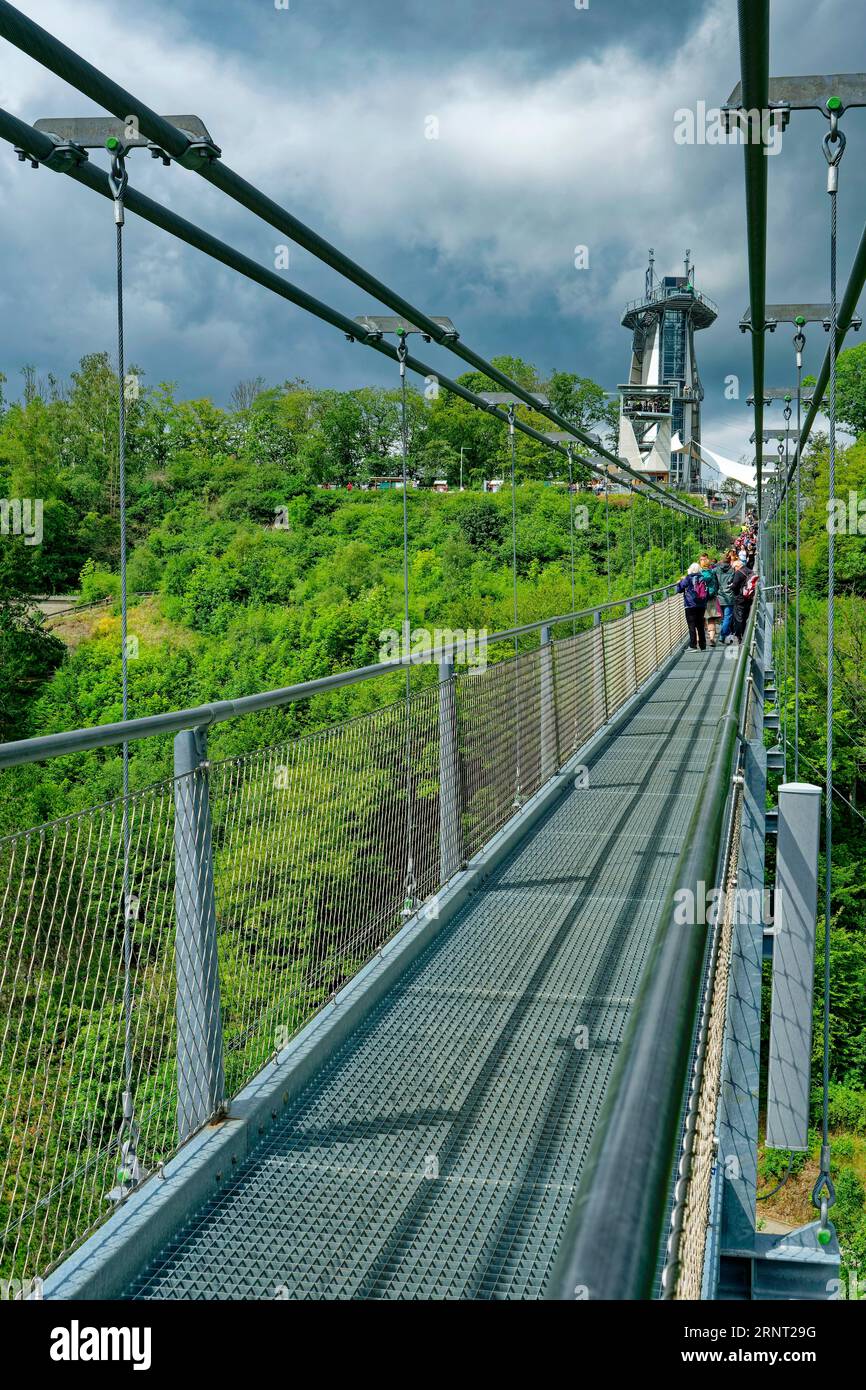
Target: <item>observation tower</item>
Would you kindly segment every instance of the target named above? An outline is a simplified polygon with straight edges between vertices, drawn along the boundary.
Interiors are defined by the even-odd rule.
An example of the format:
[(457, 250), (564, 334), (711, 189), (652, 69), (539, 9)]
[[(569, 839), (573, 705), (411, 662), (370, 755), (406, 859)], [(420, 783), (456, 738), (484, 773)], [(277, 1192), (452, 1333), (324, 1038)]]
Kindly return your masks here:
[(650, 249), (644, 296), (627, 304), (621, 322), (633, 332), (629, 380), (618, 387), (620, 394), (619, 453), (635, 470), (693, 493), (701, 491), (700, 406), (704, 394), (697, 367), (694, 338), (695, 331), (709, 327), (717, 317), (717, 306), (694, 287), (694, 268), (687, 249), (684, 259), (684, 275), (655, 277), (654, 252)]

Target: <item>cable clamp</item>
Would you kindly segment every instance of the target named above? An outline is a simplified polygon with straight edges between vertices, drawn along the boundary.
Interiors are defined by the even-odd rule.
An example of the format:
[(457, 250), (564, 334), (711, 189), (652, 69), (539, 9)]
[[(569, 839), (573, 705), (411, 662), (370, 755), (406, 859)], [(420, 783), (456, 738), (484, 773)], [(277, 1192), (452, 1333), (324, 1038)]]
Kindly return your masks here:
[(828, 164), (828, 178), (827, 191), (831, 196), (836, 194), (838, 190), (838, 166), (846, 146), (846, 138), (844, 134), (838, 127), (838, 117), (836, 112), (831, 112), (831, 128), (822, 143), (823, 151)]
[(832, 1235), (829, 1220), (829, 1209), (835, 1204), (836, 1198), (835, 1190), (829, 1170), (829, 1150), (828, 1146), (822, 1146), (821, 1170), (812, 1193), (812, 1203), (820, 1211), (820, 1223), (817, 1235), (819, 1244), (825, 1245), (830, 1242)]
[(115, 224), (121, 227), (124, 223), (124, 198), (128, 184), (128, 176), (125, 163), (126, 147), (113, 136), (106, 144), (112, 155), (111, 168), (109, 174), (109, 185), (114, 202), (115, 218)]
[(30, 161), (32, 168), (38, 168), (40, 164), (56, 172), (66, 172), (88, 161), (88, 153), (82, 146), (73, 141), (61, 141), (55, 136), (50, 136), (54, 143), (54, 148), (45, 158), (35, 157), (21, 147), (14, 148), (20, 162)]
[[(184, 152), (180, 156), (175, 156), (176, 162), (186, 169), (199, 169), (203, 162), (211, 162), (220, 158), (222, 151), (212, 140), (200, 138), (191, 138)], [(165, 163), (164, 153), (157, 148), (156, 152), (153, 157), (158, 158), (162, 157)]]

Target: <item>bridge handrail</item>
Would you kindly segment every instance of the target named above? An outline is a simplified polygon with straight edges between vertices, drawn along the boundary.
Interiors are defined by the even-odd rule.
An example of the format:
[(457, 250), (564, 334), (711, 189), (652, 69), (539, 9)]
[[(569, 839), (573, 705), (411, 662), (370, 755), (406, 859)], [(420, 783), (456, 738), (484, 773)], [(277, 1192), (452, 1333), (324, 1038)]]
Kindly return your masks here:
[[(2, 1131), (15, 1137), (1, 1163), (11, 1199), (0, 1223), (0, 1274), (36, 1276), (57, 1260), (217, 1115), (313, 1016), (338, 998), (343, 987), (410, 921), (419, 921), (431, 902), (639, 692), (686, 640), (682, 597), (667, 586), (580, 612), (524, 625), (517, 633), (541, 631), (509, 659), (461, 669), (443, 657), (434, 681), (363, 714), (298, 737), (290, 727), (263, 747), (211, 760), (207, 740), (212, 707), (152, 717), (142, 732), (177, 724), (173, 775), (121, 796), (0, 838), (0, 927), (11, 945), (1, 972), (9, 1025), (0, 1036), (0, 1074), (12, 1080), (0, 1105)], [(325, 679), (331, 686), (401, 669), (394, 662)], [(221, 706), (225, 717), (250, 707), (230, 700)], [(90, 742), (106, 742), (106, 729), (84, 731)], [(323, 683), (308, 683), (289, 692), (297, 698)]]
[(586, 1166), (546, 1296), (553, 1300), (651, 1299), (664, 1231), (671, 1176), (675, 1168), (695, 1017), (700, 1004), (707, 927), (685, 927), (675, 920), (675, 888), (714, 883), (737, 740), (743, 717), (745, 677), (759, 603), (754, 602), (734, 679), (717, 727), (716, 751), (706, 770), (695, 812), (686, 833), (669, 899), (660, 916), (659, 926), (611, 1077)]
[[(419, 652), (269, 691), (115, 723), (100, 725), (0, 744), (0, 769), (74, 753), (136, 741), (158, 734), (170, 734), (189, 729), (204, 728), (241, 716), (298, 702), (319, 694), (380, 677), (429, 661), (427, 652)], [(548, 617), (487, 636), (487, 644), (497, 643), (570, 622), (574, 622), (640, 602), (670, 595), (676, 584), (671, 583), (581, 610)], [(465, 650), (467, 641), (459, 641), (441, 647), (441, 656), (447, 658)]]

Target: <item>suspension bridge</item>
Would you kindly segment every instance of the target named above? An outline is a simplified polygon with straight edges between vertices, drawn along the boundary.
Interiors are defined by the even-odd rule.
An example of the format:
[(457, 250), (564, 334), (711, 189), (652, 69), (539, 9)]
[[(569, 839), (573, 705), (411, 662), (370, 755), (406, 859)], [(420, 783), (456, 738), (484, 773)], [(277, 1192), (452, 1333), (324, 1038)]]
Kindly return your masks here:
[[(125, 769), (121, 798), (0, 840), (3, 1037), (3, 1275), (54, 1299), (744, 1299), (829, 1297), (839, 1269), (829, 1157), (825, 1039), (823, 1143), (814, 1221), (784, 1237), (762, 1233), (757, 1214), (762, 961), (774, 959), (766, 1142), (795, 1153), (808, 1145), (812, 989), (821, 788), (799, 781), (798, 735), (779, 714), (779, 693), (797, 692), (799, 580), (788, 561), (793, 529), (799, 566), (800, 460), (826, 393), (835, 459), (835, 363), (866, 275), (866, 233), (840, 303), (836, 291), (836, 204), (845, 108), (861, 104), (849, 79), (829, 79), (811, 104), (828, 122), (831, 306), (828, 350), (801, 418), (805, 314), (794, 313), (796, 369), (776, 471), (763, 468), (764, 332), (780, 320), (766, 303), (767, 160), (759, 140), (744, 143), (761, 585), (741, 645), (689, 651), (681, 596), (669, 584), (576, 609), (572, 523), (572, 610), (526, 624), (518, 611), (514, 445), (520, 431), (604, 481), (656, 505), (662, 530), (685, 526), (716, 549), (745, 514), (743, 499), (722, 517), (641, 471), (471, 349), (450, 321), (425, 314), (233, 171), (198, 117), (161, 115), (2, 0), (0, 35), (93, 101), (107, 116), (28, 122), (0, 111), (0, 135), (30, 164), (57, 172), (108, 201), (116, 230), (121, 499), (124, 493), (123, 249), (127, 214), (143, 219), (390, 360), (399, 374), (403, 406), (404, 626), (409, 633), (407, 373), (416, 373), (500, 420), (511, 436), (513, 627), (492, 635), (484, 668), (464, 667), (459, 639), (441, 653), (436, 683), (413, 685), (414, 654), (283, 689), (137, 719), (127, 704), (125, 515), (122, 507), (123, 721), (0, 745), (0, 769), (120, 747)], [(321, 260), (391, 313), (349, 318), (134, 188), (129, 170), (142, 148), (197, 175)], [(218, 724), (397, 675), (403, 693), (371, 714), (237, 757), (210, 759), (207, 732)], [(731, 117), (763, 129), (771, 115), (767, 0), (740, 0), (741, 82), (729, 104)], [(129, 787), (129, 745), (173, 736), (174, 776), (141, 788)], [(481, 372), (501, 390), (478, 394), (409, 351), (413, 334)], [(831, 540), (827, 783), (823, 791), (828, 904), (832, 874), (832, 536)], [(724, 888), (722, 911), (681, 916), (684, 891), (697, 900), (707, 884)], [(767, 837), (775, 839), (776, 930), (764, 920)], [(811, 109), (772, 79), (777, 119)], [(553, 427), (544, 434), (516, 413), (522, 403)], [(768, 810), (768, 776), (783, 779)], [(108, 149), (108, 173), (90, 155)]]

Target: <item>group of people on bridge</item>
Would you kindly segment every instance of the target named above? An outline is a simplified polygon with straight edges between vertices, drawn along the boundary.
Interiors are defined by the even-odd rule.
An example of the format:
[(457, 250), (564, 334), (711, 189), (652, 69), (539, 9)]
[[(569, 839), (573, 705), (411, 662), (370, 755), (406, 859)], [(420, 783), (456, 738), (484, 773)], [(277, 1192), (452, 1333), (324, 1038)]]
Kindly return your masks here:
[(702, 650), (736, 642), (741, 644), (758, 581), (755, 571), (757, 528), (750, 524), (742, 532), (730, 550), (724, 551), (714, 563), (706, 553), (700, 555), (677, 584), (677, 591), (682, 593), (689, 633), (689, 649)]

